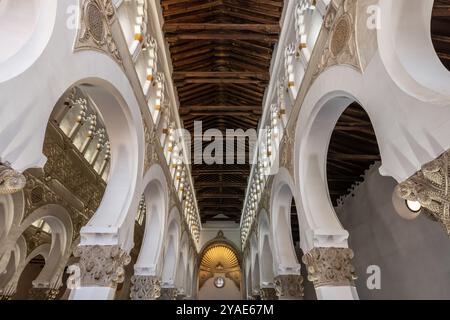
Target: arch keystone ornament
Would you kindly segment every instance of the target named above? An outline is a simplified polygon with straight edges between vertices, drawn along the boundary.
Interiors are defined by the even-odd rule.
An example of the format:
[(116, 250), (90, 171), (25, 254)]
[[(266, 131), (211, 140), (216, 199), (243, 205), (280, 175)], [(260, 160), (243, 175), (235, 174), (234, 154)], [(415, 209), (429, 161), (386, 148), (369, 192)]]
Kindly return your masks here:
[(124, 266), (128, 265), (131, 261), (130, 255), (118, 246), (102, 246), (96, 245), (94, 246), (80, 246), (75, 249), (74, 254), (75, 257), (80, 257), (79, 265), (81, 273), (81, 285), (87, 287), (93, 286), (104, 287), (111, 287), (113, 288), (124, 281)]
[(122, 59), (112, 34), (112, 26), (116, 19), (116, 10), (112, 0), (80, 0), (80, 17), (79, 28), (74, 48), (74, 52), (81, 50), (96, 50), (108, 54), (122, 67)]
[(131, 280), (132, 286), (130, 296), (131, 300), (155, 300), (161, 297), (161, 284), (159, 278), (152, 276), (134, 275)]
[(286, 299), (299, 300), (303, 299), (304, 295), (303, 278), (301, 275), (280, 275), (275, 278), (276, 293), (279, 299)]
[(450, 237), (450, 191), (449, 166), (450, 150), (449, 150), (436, 159), (424, 165), (421, 170), (404, 182), (398, 185), (396, 192), (402, 198), (406, 200), (419, 202), (422, 207), (421, 213), (441, 223), (447, 233)]
[(25, 187), (26, 183), (26, 179), (24, 175), (8, 166), (0, 164), (0, 194), (2, 195), (9, 194), (13, 194), (20, 191)]
[(354, 268), (351, 264), (351, 259), (353, 258), (354, 254), (352, 250), (348, 248), (337, 248), (331, 247), (327, 248), (323, 247), (319, 247), (313, 249), (303, 256), (302, 261), (307, 266), (308, 274), (308, 280), (314, 283), (315, 288), (326, 286), (354, 286), (354, 281), (357, 279)]

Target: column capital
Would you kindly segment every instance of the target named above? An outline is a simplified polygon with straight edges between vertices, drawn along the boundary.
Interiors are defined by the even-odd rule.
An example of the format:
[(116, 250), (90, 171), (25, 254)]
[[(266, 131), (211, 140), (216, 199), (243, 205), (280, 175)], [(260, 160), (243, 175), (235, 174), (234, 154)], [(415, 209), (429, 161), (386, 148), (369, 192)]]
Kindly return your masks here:
[(103, 287), (116, 287), (118, 283), (122, 283), (124, 280), (124, 266), (128, 265), (131, 261), (130, 255), (118, 246), (103, 246), (96, 245), (92, 246), (80, 246), (75, 249), (74, 253), (75, 257), (80, 257), (79, 265), (81, 274), (81, 285), (84, 287), (94, 286)]
[(176, 300), (178, 292), (177, 293), (177, 288), (173, 287), (162, 287), (161, 289), (160, 300)]
[(276, 293), (276, 289), (273, 287), (264, 287), (260, 289), (260, 294), (261, 300), (278, 300), (278, 297)]
[(448, 170), (450, 162), (450, 149), (436, 159), (422, 166), (422, 169), (405, 181), (399, 184), (396, 190), (398, 195), (403, 199), (411, 201), (416, 201), (420, 203), (422, 207), (422, 213), (440, 222), (450, 237), (450, 192), (448, 187), (450, 180), (450, 171)]
[(59, 293), (59, 289), (55, 288), (34, 287), (29, 290), (29, 300), (56, 300), (57, 297)]
[(130, 292), (130, 296), (131, 300), (154, 300), (158, 299), (161, 295), (161, 286), (159, 278), (152, 276), (134, 275), (131, 279), (132, 286)]
[(25, 187), (26, 183), (26, 179), (24, 175), (8, 166), (0, 164), (0, 194), (13, 194), (21, 190)]
[(315, 288), (326, 286), (354, 286), (354, 282), (357, 278), (355, 274), (355, 269), (351, 264), (351, 260), (354, 255), (352, 250), (348, 248), (318, 247), (311, 250), (303, 256), (302, 260), (308, 268), (308, 280), (314, 283)]
[(298, 300), (303, 299), (304, 294), (303, 281), (303, 277), (299, 274), (293, 274), (289, 275), (280, 275), (275, 277), (276, 293), (278, 298), (293, 299)]

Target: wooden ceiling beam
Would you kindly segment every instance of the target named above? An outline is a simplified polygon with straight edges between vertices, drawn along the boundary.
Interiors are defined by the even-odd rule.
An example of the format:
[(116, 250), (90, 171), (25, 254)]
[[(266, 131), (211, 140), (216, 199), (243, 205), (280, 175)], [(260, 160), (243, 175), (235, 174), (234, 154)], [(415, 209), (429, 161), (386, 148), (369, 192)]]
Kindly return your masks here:
[(278, 34), (280, 31), (280, 24), (251, 24), (229, 23), (165, 23), (164, 28), (165, 32), (172, 33), (182, 31), (218, 31), (216, 30), (225, 31), (223, 30), (240, 31), (265, 32), (265, 33)]
[(220, 72), (212, 71), (200, 72), (185, 71), (181, 72), (174, 72), (173, 75), (174, 80), (180, 79), (191, 78), (255, 78), (259, 80), (269, 81), (270, 77), (268, 72)]
[(276, 36), (260, 34), (238, 33), (222, 33), (218, 32), (214, 33), (210, 32), (208, 33), (194, 33), (176, 34), (174, 35), (170, 34), (165, 37), (169, 43), (174, 43), (181, 40), (191, 40), (195, 41), (200, 40), (248, 40), (259, 41), (273, 44), (278, 41), (278, 37)]

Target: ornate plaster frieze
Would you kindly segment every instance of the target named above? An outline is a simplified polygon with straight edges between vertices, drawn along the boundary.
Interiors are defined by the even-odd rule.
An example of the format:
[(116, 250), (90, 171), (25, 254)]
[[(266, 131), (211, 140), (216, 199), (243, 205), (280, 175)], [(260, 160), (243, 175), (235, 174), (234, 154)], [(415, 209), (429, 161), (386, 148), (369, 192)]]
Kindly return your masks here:
[(59, 289), (53, 288), (31, 288), (29, 291), (29, 300), (56, 300), (57, 297), (59, 293)]
[(355, 270), (351, 264), (351, 260), (354, 255), (352, 250), (348, 248), (337, 248), (329, 247), (331, 248), (320, 247), (313, 249), (303, 256), (302, 260), (307, 267), (308, 273), (308, 280), (314, 283), (314, 287), (331, 286), (353, 286), (356, 279)]
[(161, 294), (159, 300), (176, 300), (178, 292), (177, 288), (173, 287), (165, 287), (161, 288)]
[(357, 6), (358, 0), (343, 0), (339, 7), (335, 7), (333, 0), (331, 3), (325, 19), (323, 27), (328, 34), (327, 40), (321, 56), (314, 73), (314, 78), (331, 66), (344, 64), (352, 66), (361, 71), (361, 66), (357, 48), (356, 34)]
[(154, 164), (159, 162), (159, 158), (158, 153), (156, 147), (158, 138), (155, 129), (150, 129), (150, 128), (146, 121), (144, 119), (143, 124), (144, 124), (145, 144), (146, 148), (145, 150), (144, 169), (144, 173), (148, 171), (151, 167)]
[(0, 194), (13, 194), (20, 191), (25, 187), (26, 183), (26, 179), (24, 175), (8, 166), (0, 164)]
[(260, 294), (261, 300), (278, 300), (276, 289), (271, 287), (267, 287), (265, 288), (261, 288), (260, 290)]
[(95, 50), (105, 53), (113, 58), (118, 64), (122, 66), (122, 59), (112, 34), (112, 26), (116, 19), (116, 10), (112, 0), (80, 0), (80, 15), (79, 28), (74, 48), (74, 51), (85, 50)]
[(397, 187), (397, 192), (400, 197), (406, 200), (414, 201), (418, 201), (422, 207), (421, 213), (422, 213), (440, 222), (450, 237), (450, 192), (449, 190), (450, 176), (449, 164), (450, 150), (449, 150), (436, 159), (424, 165), (421, 170)]
[(102, 246), (96, 245), (94, 246), (80, 246), (75, 249), (74, 254), (75, 257), (80, 257), (79, 265), (81, 273), (81, 286), (87, 286), (116, 287), (116, 285), (124, 281), (124, 266), (128, 265), (131, 261), (130, 255), (118, 246)]
[(43, 150), (48, 159), (44, 167), (45, 177), (45, 182), (48, 183), (53, 179), (58, 180), (61, 184), (81, 201), (85, 206), (86, 211), (89, 211), (91, 215), (96, 211), (100, 204), (106, 188), (106, 184), (92, 168), (85, 163), (84, 157), (79, 152), (67, 136), (63, 135), (60, 129), (50, 122), (47, 132)]
[(276, 293), (279, 298), (295, 299), (298, 300), (303, 299), (304, 293), (303, 282), (303, 278), (300, 274), (290, 275), (280, 275), (275, 278)]
[(151, 276), (134, 275), (131, 280), (132, 285), (130, 295), (131, 300), (154, 300), (158, 299), (161, 295), (161, 284), (159, 278)]
[(286, 168), (291, 175), (292, 176), (294, 176), (294, 168), (293, 164), (294, 162), (293, 158), (294, 154), (294, 142), (293, 131), (287, 130), (286, 131), (283, 137), (280, 148), (280, 166)]

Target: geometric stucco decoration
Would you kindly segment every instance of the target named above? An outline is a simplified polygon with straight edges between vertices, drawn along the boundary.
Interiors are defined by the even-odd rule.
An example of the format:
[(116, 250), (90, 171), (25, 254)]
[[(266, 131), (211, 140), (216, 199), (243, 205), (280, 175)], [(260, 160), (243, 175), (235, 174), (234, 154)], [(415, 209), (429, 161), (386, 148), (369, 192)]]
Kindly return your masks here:
[(111, 0), (80, 0), (80, 15), (79, 28), (74, 47), (74, 51), (85, 50), (96, 50), (107, 54), (113, 58), (118, 64), (122, 66), (122, 59), (112, 35), (111, 27), (116, 18), (116, 12), (115, 7)]

